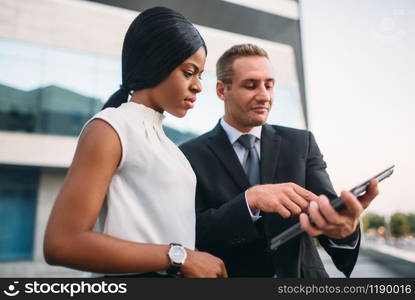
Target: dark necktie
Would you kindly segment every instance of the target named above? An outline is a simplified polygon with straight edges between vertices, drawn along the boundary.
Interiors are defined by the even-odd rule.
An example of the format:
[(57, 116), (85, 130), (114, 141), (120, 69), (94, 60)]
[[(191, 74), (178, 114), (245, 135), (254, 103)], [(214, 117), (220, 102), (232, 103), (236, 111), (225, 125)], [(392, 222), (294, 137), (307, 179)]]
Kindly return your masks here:
[(238, 139), (238, 141), (247, 151), (246, 159), (243, 164), (243, 167), (251, 185), (255, 185), (260, 183), (260, 162), (258, 154), (254, 146), (256, 137), (250, 134), (241, 135)]

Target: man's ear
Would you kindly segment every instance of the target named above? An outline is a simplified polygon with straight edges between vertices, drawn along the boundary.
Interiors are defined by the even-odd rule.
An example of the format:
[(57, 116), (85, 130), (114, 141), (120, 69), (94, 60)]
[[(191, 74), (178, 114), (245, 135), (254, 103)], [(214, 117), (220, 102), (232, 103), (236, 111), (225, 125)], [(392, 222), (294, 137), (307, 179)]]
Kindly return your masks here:
[(217, 95), (221, 100), (225, 100), (225, 91), (226, 87), (225, 83), (221, 82), (223, 81), (218, 80), (216, 84), (216, 91)]

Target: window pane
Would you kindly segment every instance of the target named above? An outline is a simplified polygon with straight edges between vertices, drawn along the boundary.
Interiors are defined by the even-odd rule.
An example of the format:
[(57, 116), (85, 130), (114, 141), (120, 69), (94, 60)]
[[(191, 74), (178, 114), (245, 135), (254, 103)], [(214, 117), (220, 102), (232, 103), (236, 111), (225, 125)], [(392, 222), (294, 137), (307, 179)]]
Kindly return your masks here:
[(39, 173), (38, 168), (8, 166), (0, 165), (0, 261), (9, 260), (18, 260), (31, 259), (33, 251), (33, 246), (37, 196)]

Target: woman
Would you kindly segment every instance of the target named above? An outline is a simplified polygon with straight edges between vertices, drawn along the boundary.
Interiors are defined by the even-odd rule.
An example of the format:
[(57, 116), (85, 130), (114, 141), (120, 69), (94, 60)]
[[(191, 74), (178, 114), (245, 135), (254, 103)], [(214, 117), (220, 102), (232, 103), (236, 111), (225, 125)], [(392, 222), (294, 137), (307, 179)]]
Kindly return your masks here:
[[(193, 107), (196, 96), (201, 90), (200, 77), (203, 71), (206, 57), (206, 46), (198, 30), (179, 13), (166, 7), (155, 7), (144, 11), (132, 22), (125, 36), (122, 55), (122, 86), (106, 103), (103, 110), (95, 115), (85, 126), (81, 134), (75, 155), (50, 217), (45, 236), (44, 251), (47, 262), (111, 276), (131, 274), (141, 277), (175, 276), (180, 274), (184, 277), (227, 277), (226, 270), (221, 260), (207, 253), (195, 251), (195, 219), (194, 202), (196, 179), (190, 165), (181, 152), (165, 135), (162, 128), (163, 112), (166, 111), (177, 117), (184, 117), (188, 109)], [(92, 231), (98, 217), (101, 225), (99, 232)]]

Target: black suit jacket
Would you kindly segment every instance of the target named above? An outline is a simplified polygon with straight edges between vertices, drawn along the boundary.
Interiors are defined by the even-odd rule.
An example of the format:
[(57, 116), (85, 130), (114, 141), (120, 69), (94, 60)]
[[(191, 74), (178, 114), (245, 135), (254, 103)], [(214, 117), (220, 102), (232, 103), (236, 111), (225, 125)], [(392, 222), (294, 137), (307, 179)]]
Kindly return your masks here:
[[(317, 251), (314, 241), (308, 234), (304, 233), (283, 245), (275, 252), (269, 253), (267, 249), (271, 238), (298, 221), (298, 217), (284, 219), (277, 214), (262, 213), (262, 218), (253, 223), (245, 201), (245, 192), (250, 186), (248, 179), (222, 126), (219, 124), (211, 131), (180, 146), (182, 151), (190, 162), (197, 177), (196, 202), (197, 221), (196, 226), (196, 248), (209, 252), (223, 259), (230, 277), (270, 277), (275, 274), (279, 277), (328, 277)], [(261, 144), (261, 184), (293, 182), (317, 194), (325, 194), (331, 199), (336, 196), (326, 170), (326, 165), (311, 132), (267, 124), (262, 127)], [(356, 262), (359, 246), (352, 250), (329, 247), (328, 237), (320, 236), (319, 241), (330, 255), (338, 269), (349, 276)]]

